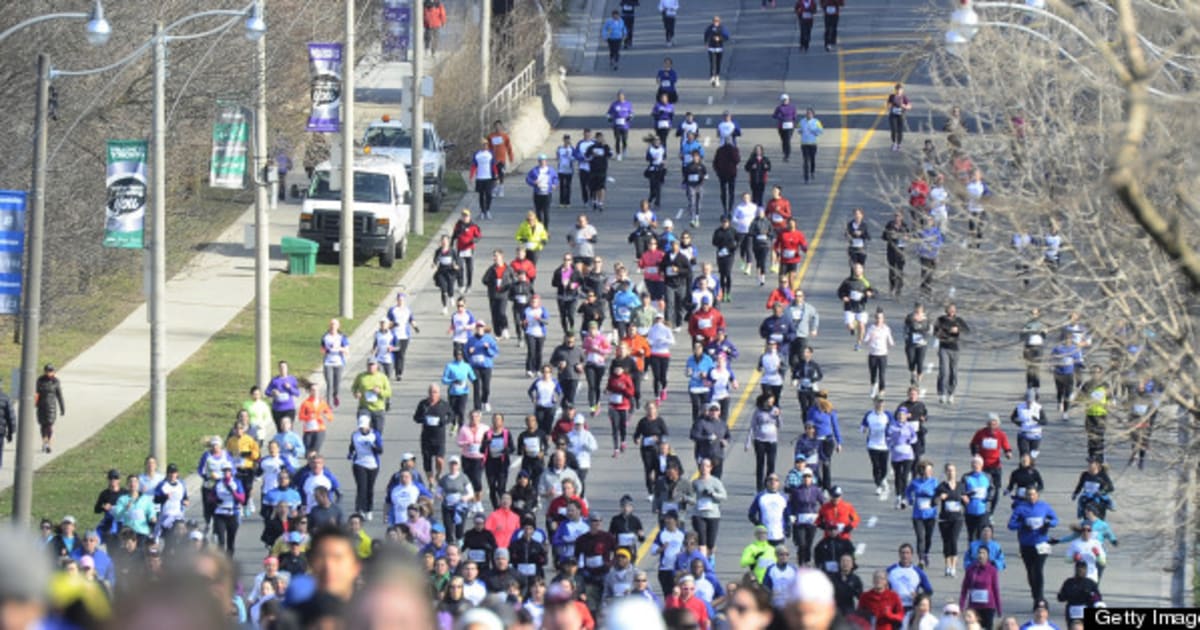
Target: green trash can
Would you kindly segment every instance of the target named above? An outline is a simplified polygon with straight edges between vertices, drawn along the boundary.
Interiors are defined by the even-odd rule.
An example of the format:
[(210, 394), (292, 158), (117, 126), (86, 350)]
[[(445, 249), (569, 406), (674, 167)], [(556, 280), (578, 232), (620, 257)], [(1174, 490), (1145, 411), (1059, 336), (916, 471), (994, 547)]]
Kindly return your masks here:
[(293, 275), (316, 275), (316, 258), (319, 248), (319, 244), (311, 240), (293, 237), (282, 237), (281, 242), (281, 250), (288, 260), (288, 274)]

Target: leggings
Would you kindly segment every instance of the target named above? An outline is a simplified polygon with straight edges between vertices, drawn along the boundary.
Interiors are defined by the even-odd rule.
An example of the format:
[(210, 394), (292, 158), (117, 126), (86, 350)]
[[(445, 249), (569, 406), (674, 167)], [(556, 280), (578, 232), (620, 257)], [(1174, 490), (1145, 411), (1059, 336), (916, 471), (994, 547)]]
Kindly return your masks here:
[(766, 270), (766, 264), (770, 251), (769, 247), (761, 247), (755, 246), (753, 249), (755, 267), (760, 275), (765, 274)]
[(461, 460), (463, 473), (467, 476), (476, 492), (480, 492), (483, 487), (483, 460), (479, 458), (471, 458), (463, 457)]
[(442, 512), (442, 521), (447, 531), (448, 540), (452, 534), (455, 540), (463, 539), (464, 525), (461, 521), (456, 522), (456, 510), (452, 507), (449, 508), (443, 507)]
[(873, 482), (876, 487), (882, 486), (886, 480), (888, 459), (889, 451), (885, 449), (868, 449), (868, 453), (872, 468), (872, 476)]
[(536, 217), (540, 221), (548, 228), (549, 222), (549, 208), (551, 197), (550, 192), (544, 195), (535, 193), (533, 196), (533, 203)]
[(336, 406), (339, 397), (340, 383), (344, 369), (343, 365), (327, 365), (323, 366), (324, 377), (326, 384), (326, 402), (331, 406)]
[(904, 280), (904, 271), (906, 260), (903, 251), (894, 247), (889, 244), (886, 255), (886, 260), (888, 267), (888, 271), (889, 289), (894, 293), (898, 294), (903, 290)]
[(213, 531), (217, 538), (219, 548), (223, 548), (231, 558), (234, 554), (236, 542), (236, 538), (239, 527), (239, 516), (235, 514), (229, 514), (215, 513), (213, 516)]
[[(464, 424), (467, 411), (467, 396), (464, 392), (463, 394), (451, 394), (448, 396), (451, 409), (453, 413), (453, 422), (456, 429)], [(465, 469), (466, 464), (464, 460), (463, 464)]]
[(720, 178), (719, 181), (721, 202), (723, 210), (723, 214), (729, 215), (737, 198), (735, 190), (736, 184), (736, 178)]
[(590, 177), (590, 170), (584, 169), (581, 168), (579, 173), (580, 195), (582, 204), (586, 204), (591, 200)]
[[(658, 579), (660, 583), (661, 592), (671, 593), (676, 586), (675, 575), (675, 571), (666, 569), (660, 569), (658, 572)], [(673, 20), (675, 18), (669, 18)]]
[(457, 278), (456, 272), (448, 268), (444, 271), (440, 268), (434, 275), (434, 281), (440, 292), (440, 298), (443, 308), (448, 306), (449, 300), (453, 295)]
[(628, 139), (629, 131), (627, 128), (613, 127), (614, 145), (614, 153), (621, 155), (628, 149)]
[[(664, 14), (662, 18), (665, 32), (665, 38), (667, 42), (672, 42), (675, 35), (676, 16), (669, 16)], [(673, 587), (664, 589), (664, 592), (670, 592), (675, 584), (673, 579), (669, 582)]]
[(522, 317), (526, 304), (521, 304), (513, 300), (512, 305), (512, 311), (513, 317), (512, 322), (515, 335), (519, 342), (522, 342), (525, 338), (525, 334), (523, 326), (521, 325)]
[(897, 498), (901, 498), (909, 482), (913, 466), (913, 460), (892, 461), (892, 468), (894, 476), (894, 487)]
[(305, 447), (306, 453), (316, 452), (320, 453), (326, 436), (326, 431), (305, 431), (302, 436), (302, 441)]
[(499, 504), (501, 496), (507, 491), (507, 484), (509, 469), (509, 462), (507, 457), (500, 457), (498, 458), (489, 458), (485, 465), (489, 498), (493, 509), (497, 508)]
[(738, 255), (744, 264), (752, 262), (751, 246), (753, 241), (747, 233), (735, 232), (735, 248)]
[(872, 386), (878, 385), (878, 390), (882, 391), (886, 389), (886, 381), (887, 355), (868, 355), (868, 364), (870, 380)]
[(939, 521), (939, 528), (942, 540), (943, 555), (948, 558), (958, 556), (958, 541), (963, 525), (963, 520), (959, 518)]
[(1034, 602), (1044, 599), (1044, 567), (1047, 556), (1039, 554), (1035, 546), (1020, 545), (1020, 555), (1025, 567), (1032, 598)]
[(720, 521), (719, 517), (713, 518), (703, 517), (696, 515), (692, 515), (692, 521), (693, 529), (697, 534), (699, 545), (706, 548), (711, 556), (713, 549), (716, 545)]
[(919, 557), (923, 561), (928, 557), (931, 547), (936, 518), (930, 518), (928, 519), (913, 519), (913, 527), (916, 539), (916, 543), (915, 547)]
[(662, 189), (665, 177), (665, 173), (661, 171), (657, 171), (648, 178), (649, 185), (648, 200), (655, 208), (661, 208), (662, 196)]
[(397, 381), (401, 380), (403, 374), (405, 362), (405, 358), (410, 339), (398, 339), (396, 349), (392, 352), (393, 356), (394, 376)]
[(653, 383), (654, 393), (656, 397), (667, 390), (668, 373), (670, 361), (670, 356), (662, 356), (650, 355), (649, 362), (653, 378)]
[(729, 256), (717, 257), (717, 263), (720, 289), (723, 295), (728, 296), (731, 294), (732, 282), (732, 270), (735, 258), (732, 251)]
[(624, 40), (624, 48), (630, 48), (633, 40), (635, 17), (634, 15), (622, 15), (622, 19), (625, 25), (626, 33)]
[(753, 443), (754, 447), (756, 464), (755, 468), (756, 472), (756, 491), (762, 491), (766, 484), (766, 477), (775, 472), (776, 457), (778, 445), (777, 442), (770, 442), (755, 440)]
[(585, 373), (588, 385), (588, 404), (590, 408), (598, 405), (601, 394), (601, 384), (605, 371), (605, 366), (601, 365), (586, 364), (585, 367)]
[(781, 128), (777, 130), (780, 138), (782, 151), (784, 156), (784, 160), (786, 161), (790, 158), (791, 152), (791, 142), (794, 131), (793, 129), (783, 129)]
[(703, 188), (698, 185), (686, 185), (685, 190), (687, 201), (687, 209), (693, 219), (698, 219), (700, 214), (703, 194)]
[(474, 369), (478, 377), (474, 384), (473, 391), (473, 401), (475, 409), (482, 409), (484, 405), (490, 403), (491, 383), (493, 368), (477, 366)]
[(919, 259), (921, 268), (921, 281), (920, 290), (927, 295), (932, 289), (932, 284), (936, 271), (936, 258), (926, 258), (922, 257)]
[(557, 301), (560, 315), (560, 323), (564, 334), (574, 330), (575, 326), (575, 299), (565, 300), (560, 299)]
[[(797, 393), (798, 402), (801, 408), (801, 418), (806, 418), (809, 410), (815, 403), (815, 392), (810, 389), (799, 389)], [(886, 467), (886, 460), (884, 466)]]
[(1042, 358), (1042, 348), (1036, 347), (1026, 347), (1023, 352), (1023, 357), (1026, 362), (1026, 389), (1040, 389), (1041, 385), (1040, 376), (1040, 365)]
[(1074, 387), (1074, 374), (1064, 374), (1054, 373), (1054, 380), (1056, 391), (1056, 405), (1064, 414), (1068, 411), (1070, 404), (1070, 397)]
[(824, 42), (826, 47), (837, 45), (837, 31), (839, 18), (839, 14), (830, 14), (826, 13), (824, 16)]
[[(560, 386), (563, 392), (562, 401), (563, 410), (567, 409), (567, 404), (574, 405), (578, 388), (578, 379), (574, 378), (560, 380)], [(548, 435), (550, 431), (548, 427), (546, 431)]]
[(699, 418), (704, 407), (707, 403), (710, 394), (707, 390), (702, 392), (689, 392), (689, 396), (691, 405), (691, 418)]
[(552, 406), (550, 407), (536, 406), (534, 412), (539, 429), (549, 435), (553, 426), (556, 407)]
[(715, 77), (719, 77), (720, 73), (722, 56), (723, 56), (723, 51), (717, 51), (709, 50), (708, 55), (710, 71), (710, 76)]
[(614, 65), (618, 63), (620, 59), (620, 53), (622, 41), (621, 39), (608, 39), (606, 40), (608, 47), (610, 63)]
[(506, 301), (504, 297), (488, 297), (489, 310), (492, 318), (492, 324), (497, 336), (502, 335), (504, 331), (508, 329), (508, 321), (505, 309), (505, 303)]
[(752, 202), (757, 205), (761, 206), (763, 205), (763, 201), (765, 189), (765, 180), (756, 182), (752, 179), (750, 183)]
[(573, 173), (565, 173), (559, 172), (559, 204), (563, 206), (570, 205), (571, 187)]
[(981, 534), (983, 527), (989, 522), (987, 513), (978, 515), (966, 514), (965, 519), (968, 537), (968, 542), (973, 542), (981, 538)]
[(812, 547), (815, 540), (816, 526), (811, 524), (793, 525), (793, 538), (797, 548), (797, 564), (803, 566), (812, 561)]
[(800, 47), (802, 51), (807, 51), (811, 41), (811, 35), (814, 24), (814, 20), (810, 19), (799, 19), (800, 35)]
[(534, 336), (526, 334), (526, 341), (527, 350), (526, 363), (526, 371), (537, 373), (540, 372), (543, 361), (543, 350), (545, 338), (540, 336)]
[(374, 488), (378, 472), (378, 468), (368, 468), (357, 465), (353, 465), (352, 470), (356, 486), (355, 511), (359, 513), (365, 514), (373, 511), (373, 502)]
[(903, 115), (893, 114), (889, 114), (888, 119), (891, 138), (892, 143), (898, 145), (902, 143), (904, 130), (904, 119)]
[(644, 472), (644, 478), (647, 491), (653, 493), (654, 485), (656, 480), (657, 464), (657, 448), (651, 447), (650, 448), (642, 447), (640, 451)]
[(612, 433), (612, 438), (614, 451), (625, 444), (627, 436), (628, 410), (621, 410), (610, 408), (608, 412)]
[(925, 359), (928, 347), (924, 345), (910, 345), (906, 346), (905, 350), (908, 370), (912, 375), (923, 375), (925, 370)]
[(493, 190), (495, 183), (493, 179), (480, 180), (476, 179), (476, 189), (478, 196), (480, 211), (485, 214), (489, 213), (493, 194)]
[(806, 180), (809, 175), (815, 174), (815, 160), (818, 146), (815, 144), (801, 144), (801, 149), (803, 160), (803, 170)]
[(473, 274), (474, 260), (473, 251), (471, 256), (461, 256), (461, 251), (460, 254), (459, 285), (465, 288), (469, 288), (473, 283), (474, 276)]

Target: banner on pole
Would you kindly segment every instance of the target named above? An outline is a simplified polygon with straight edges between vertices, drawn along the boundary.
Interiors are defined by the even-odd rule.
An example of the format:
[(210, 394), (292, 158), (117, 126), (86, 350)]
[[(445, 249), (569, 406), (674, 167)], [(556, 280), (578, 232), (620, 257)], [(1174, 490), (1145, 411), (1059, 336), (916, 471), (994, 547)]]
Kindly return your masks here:
[(244, 189), (248, 160), (249, 118), (245, 109), (235, 103), (219, 102), (217, 116), (213, 128), (213, 146), (210, 167), (210, 186), (215, 188)]
[(144, 230), (147, 196), (147, 142), (143, 140), (110, 140), (107, 144), (107, 175), (106, 180), (107, 194), (105, 234), (103, 244), (107, 247), (140, 249), (144, 247)]
[(338, 132), (340, 128), (339, 121), (342, 98), (343, 48), (342, 43), (308, 43), (309, 49), (312, 109), (307, 126), (308, 132)]
[(0, 314), (18, 314), (21, 309), (22, 279), (25, 223), (27, 196), (25, 191), (0, 190)]
[(381, 46), (383, 59), (393, 61), (408, 61), (413, 14), (412, 0), (384, 0), (382, 10), (382, 23)]

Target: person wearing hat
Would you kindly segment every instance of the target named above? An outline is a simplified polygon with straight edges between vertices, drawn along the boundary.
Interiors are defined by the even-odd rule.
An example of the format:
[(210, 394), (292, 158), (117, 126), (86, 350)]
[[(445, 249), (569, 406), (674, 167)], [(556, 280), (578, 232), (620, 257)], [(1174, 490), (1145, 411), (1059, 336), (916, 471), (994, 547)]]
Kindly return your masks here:
[[(615, 601), (632, 593), (636, 576), (640, 572), (632, 564), (633, 553), (629, 549), (622, 547), (615, 551), (613, 564), (604, 579), (603, 592), (603, 602), (606, 607)], [(644, 585), (645, 575), (646, 574), (642, 573)]]
[(481, 572), (485, 572), (490, 569), (494, 552), (499, 548), (497, 541), (493, 533), (485, 528), (486, 518), (483, 513), (477, 512), (472, 518), (472, 527), (463, 533), (461, 548), (466, 559), (477, 564)]
[(471, 481), (461, 470), (461, 458), (457, 455), (453, 455), (448, 458), (448, 472), (437, 480), (437, 494), (442, 506), (442, 522), (454, 530), (445, 533), (455, 541), (462, 537), (463, 526), (462, 519), (459, 514), (467, 503), (474, 500), (476, 490)]
[(451, 234), (451, 240), (458, 257), (459, 265), (459, 284), (462, 288), (463, 296), (468, 293), (473, 282), (473, 263), (476, 245), (483, 236), (479, 225), (473, 222), (470, 209), (464, 207), (460, 212), (460, 218), (455, 224)]
[[(813, 558), (813, 546), (816, 539), (817, 523), (823, 500), (823, 491), (815, 482), (813, 471), (805, 466), (802, 466), (800, 485), (791, 488), (788, 492), (788, 501), (785, 518), (791, 525), (793, 540), (797, 548), (797, 560), (800, 564), (809, 565)], [(798, 459), (799, 463), (806, 460)]]
[(524, 182), (532, 189), (534, 210), (539, 221), (548, 229), (549, 221), (549, 209), (551, 196), (554, 190), (559, 184), (559, 173), (548, 164), (548, 157), (545, 153), (537, 155), (537, 165), (528, 171)]
[(121, 497), (127, 494), (127, 490), (121, 487), (121, 474), (115, 469), (110, 469), (106, 475), (106, 487), (99, 493), (94, 506), (94, 513), (102, 515), (101, 520), (96, 529), (105, 538), (104, 543), (114, 539), (118, 528), (113, 509)]
[(852, 532), (860, 523), (859, 515), (851, 503), (842, 498), (843, 492), (840, 486), (834, 486), (829, 491), (830, 498), (820, 509), (817, 520), (817, 526), (825, 532), (825, 538), (837, 538), (842, 540), (849, 541)]
[(490, 403), (491, 381), (495, 359), (499, 353), (498, 340), (491, 334), (491, 330), (485, 322), (477, 320), (474, 324), (474, 333), (467, 338), (464, 349), (465, 355), (478, 377), (474, 384), (473, 391), (474, 408), (490, 412), (492, 408)]
[[(575, 541), (575, 553), (582, 561), (581, 568), (588, 601), (594, 615), (599, 613), (604, 599), (606, 579), (614, 562), (614, 556), (618, 549), (618, 541), (614, 535), (604, 530), (603, 516), (593, 511), (588, 518), (588, 531)], [(627, 549), (624, 554), (629, 555)]]
[(222, 469), (222, 477), (217, 482), (213, 491), (214, 504), (212, 517), (213, 531), (217, 539), (217, 543), (232, 557), (236, 548), (236, 538), (240, 523), (241, 510), (246, 501), (246, 492), (241, 482), (234, 474), (234, 467), (226, 464)]
[(768, 567), (776, 562), (776, 547), (767, 540), (768, 532), (766, 527), (758, 524), (754, 529), (754, 539), (742, 551), (739, 565), (742, 569), (752, 572), (758, 582), (762, 582)]
[(726, 320), (719, 310), (713, 307), (711, 296), (705, 296), (701, 301), (699, 308), (689, 317), (688, 332), (690, 336), (706, 345), (714, 341), (718, 330), (726, 327)]
[(801, 569), (794, 564), (789, 562), (789, 552), (785, 544), (776, 544), (775, 549), (775, 562), (766, 568), (763, 577), (762, 584), (771, 594), (772, 605), (777, 609), (782, 609), (787, 603), (791, 597), (794, 582), (798, 579)]
[(715, 478), (719, 479), (722, 473), (724, 460), (731, 438), (731, 433), (726, 422), (721, 417), (721, 404), (714, 401), (707, 404), (705, 414), (697, 418), (693, 424), (689, 435), (694, 444), (694, 453), (696, 461), (709, 460)]
[(185, 518), (185, 511), (189, 504), (186, 484), (179, 479), (179, 467), (174, 463), (169, 463), (166, 469), (166, 477), (156, 487), (147, 490), (160, 509), (155, 523), (154, 538), (161, 538), (163, 533), (172, 529), (176, 521)]
[(988, 515), (994, 513), (999, 494), (999, 489), (1002, 485), (1002, 466), (1001, 453), (1007, 460), (1012, 458), (1012, 449), (1008, 436), (1000, 427), (1000, 420), (997, 413), (989, 413), (986, 425), (974, 434), (969, 444), (972, 455), (980, 455), (983, 459), (983, 471), (989, 475), (992, 487), (997, 490), (990, 496)]
[(353, 394), (359, 401), (358, 413), (360, 417), (364, 415), (369, 416), (371, 423), (371, 428), (382, 434), (384, 431), (386, 418), (385, 413), (389, 406), (392, 392), (390, 378), (380, 371), (378, 361), (372, 356), (367, 362), (367, 370), (356, 377), (351, 390)]
[(777, 129), (780, 139), (784, 162), (788, 162), (791, 154), (791, 142), (797, 123), (797, 109), (791, 102), (789, 95), (785, 93), (780, 95), (779, 102), (772, 115), (777, 124)]
[[(1095, 607), (1102, 602), (1103, 598), (1095, 580), (1088, 575), (1090, 570), (1088, 562), (1078, 559), (1074, 564), (1074, 574), (1063, 582), (1057, 595), (1057, 600), (1065, 604), (1065, 618), (1068, 626), (1077, 620), (1084, 619), (1086, 609)], [(1045, 602), (1038, 602), (1044, 607)]]
[(292, 576), (302, 575), (307, 571), (308, 565), (305, 554), (308, 544), (305, 536), (297, 531), (292, 531), (283, 538), (286, 544), (285, 552), (278, 556), (278, 567), (280, 571)]
[(356, 488), (355, 511), (365, 516), (366, 520), (372, 520), (374, 497), (374, 487), (380, 468), (380, 456), (383, 451), (383, 442), (380, 432), (372, 428), (370, 415), (359, 415), (357, 429), (351, 436), (348, 457), (352, 462), (352, 467)]
[[(53, 434), (53, 426), (59, 415), (65, 415), (65, 404), (62, 392), (61, 383), (57, 375), (55, 366), (51, 364), (46, 364), (42, 375), (38, 377), (35, 383), (37, 419), (40, 428), (43, 453), (50, 453)], [(13, 432), (9, 432), (10, 438)]]

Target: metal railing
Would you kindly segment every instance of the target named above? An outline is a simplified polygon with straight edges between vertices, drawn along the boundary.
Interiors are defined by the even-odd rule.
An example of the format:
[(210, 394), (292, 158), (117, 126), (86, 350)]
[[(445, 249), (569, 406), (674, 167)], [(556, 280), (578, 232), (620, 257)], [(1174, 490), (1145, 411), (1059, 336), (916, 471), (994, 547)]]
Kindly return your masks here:
[(534, 58), (519, 71), (480, 108), (479, 121), (481, 133), (486, 136), (490, 128), (489, 121), (508, 118), (525, 99), (536, 96), (539, 84), (547, 77), (553, 53), (553, 32), (543, 4), (539, 1), (534, 3), (542, 17), (544, 28), (544, 37), (541, 48), (541, 54)]

